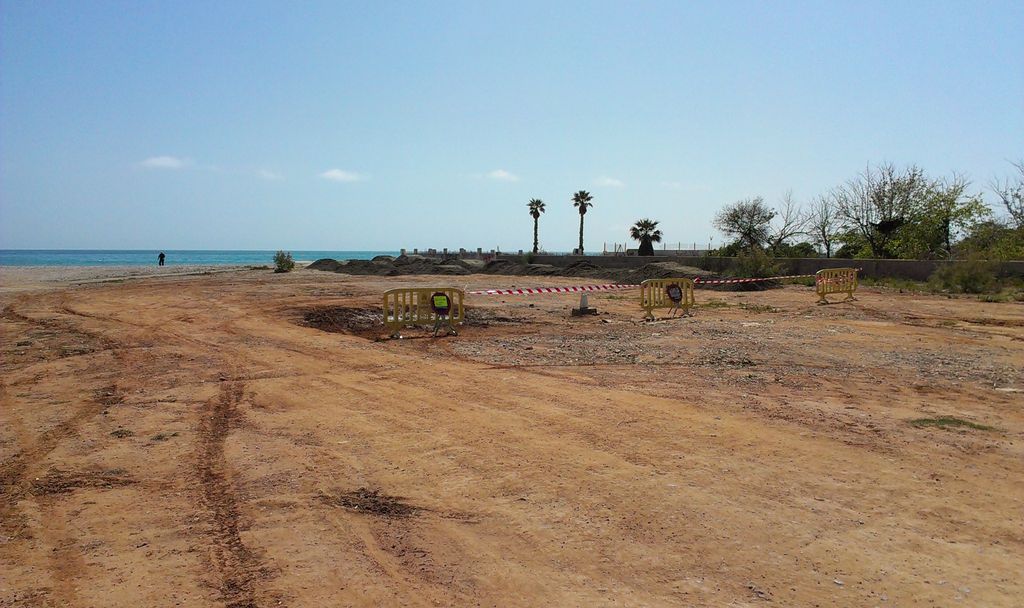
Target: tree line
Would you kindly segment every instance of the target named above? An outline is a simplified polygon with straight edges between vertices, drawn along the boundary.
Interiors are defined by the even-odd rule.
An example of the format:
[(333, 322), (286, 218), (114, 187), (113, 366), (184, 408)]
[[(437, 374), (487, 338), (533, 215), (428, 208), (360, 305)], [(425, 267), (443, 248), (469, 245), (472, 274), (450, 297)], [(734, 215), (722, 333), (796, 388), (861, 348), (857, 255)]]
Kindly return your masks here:
[[(761, 196), (740, 200), (725, 206), (715, 215), (714, 226), (733, 241), (711, 253), (727, 257), (753, 252), (779, 257), (812, 257), (930, 259), (948, 259), (973, 256), (991, 259), (1024, 259), (1024, 161), (1014, 162), (1012, 175), (990, 181), (987, 188), (997, 199), (997, 211), (990, 207), (964, 174), (955, 173), (948, 177), (932, 178), (916, 165), (899, 168), (890, 162), (871, 166), (844, 183), (802, 205), (788, 191), (773, 208)], [(629, 229), (629, 237), (639, 242), (638, 255), (654, 255), (653, 244), (663, 240), (658, 221), (642, 218)], [(580, 217), (577, 253), (584, 253), (584, 217), (594, 205), (591, 193), (581, 190), (573, 194), (571, 200)], [(533, 254), (539, 252), (538, 223), (547, 206), (544, 201), (535, 198), (526, 203), (533, 222)]]
[[(580, 190), (573, 194), (572, 201), (580, 216), (578, 253), (582, 255), (584, 251), (584, 218), (587, 212), (593, 205), (593, 197), (588, 191)], [(546, 204), (540, 199), (533, 198), (527, 204), (529, 212), (534, 221), (533, 230), (533, 253), (536, 254), (539, 250), (538, 229), (539, 219), (546, 209)]]
[[(659, 222), (644, 218), (637, 221), (630, 229), (630, 237), (640, 242), (639, 255), (653, 255), (653, 243), (662, 241), (662, 231), (656, 228)], [(579, 237), (577, 252), (582, 256), (584, 252), (584, 218), (588, 210), (593, 207), (593, 197), (589, 192), (582, 190), (573, 194), (572, 199), (573, 204), (580, 216)], [(528, 211), (533, 220), (533, 254), (539, 253), (539, 241), (538, 234), (539, 218), (546, 210), (546, 203), (540, 199), (534, 198), (527, 202)]]
[(988, 188), (998, 201), (997, 211), (986, 204), (980, 191), (972, 190), (970, 179), (960, 173), (934, 179), (914, 164), (900, 169), (891, 163), (869, 166), (855, 177), (802, 205), (798, 204), (790, 193), (785, 194), (776, 206), (769, 206), (761, 196), (740, 200), (725, 206), (715, 217), (714, 226), (733, 240), (716, 253), (729, 256), (752, 251), (779, 257), (814, 257), (930, 259), (947, 259), (974, 256), (996, 259), (1024, 259), (1024, 161), (1012, 163), (1015, 172), (1011, 176), (990, 181)]

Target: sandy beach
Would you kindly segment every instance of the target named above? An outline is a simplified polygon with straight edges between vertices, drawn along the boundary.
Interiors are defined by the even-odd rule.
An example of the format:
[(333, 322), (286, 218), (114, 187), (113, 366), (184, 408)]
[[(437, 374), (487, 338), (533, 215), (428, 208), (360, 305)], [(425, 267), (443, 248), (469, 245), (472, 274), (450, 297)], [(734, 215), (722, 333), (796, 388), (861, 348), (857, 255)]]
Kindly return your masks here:
[[(0, 292), (20, 291), (51, 288), (67, 285), (115, 281), (130, 279), (185, 276), (249, 270), (251, 266), (211, 265), (169, 265), (163, 266), (106, 265), (102, 266), (0, 266)], [(304, 266), (308, 264), (297, 264)]]
[(644, 323), (634, 291), (590, 295), (597, 316), (569, 319), (575, 296), (472, 297), (460, 336), (432, 340), (422, 328), (390, 341), (379, 326), (381, 292), (400, 285), (494, 287), (580, 284), (580, 278), (484, 275), (376, 277), (302, 270), (287, 274), (228, 268), (107, 269), (0, 269), (0, 392), (0, 606), (1006, 606), (1020, 605), (1024, 551), (1024, 305), (861, 289), (855, 302), (816, 307), (812, 288), (797, 286), (752, 293), (699, 292), (693, 317)]

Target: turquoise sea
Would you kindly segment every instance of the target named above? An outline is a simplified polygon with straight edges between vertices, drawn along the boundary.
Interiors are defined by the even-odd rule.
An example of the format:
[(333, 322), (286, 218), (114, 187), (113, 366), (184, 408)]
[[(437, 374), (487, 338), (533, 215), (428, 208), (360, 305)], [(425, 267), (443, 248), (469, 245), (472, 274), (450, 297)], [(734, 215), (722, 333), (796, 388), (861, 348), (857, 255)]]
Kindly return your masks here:
[[(158, 250), (0, 250), (0, 266), (151, 266), (157, 264)], [(275, 251), (265, 250), (165, 250), (165, 265), (272, 265)], [(292, 257), (298, 261), (314, 261), (322, 258), (345, 259), (370, 259), (378, 255), (398, 255), (399, 251), (344, 251), (292, 250)]]

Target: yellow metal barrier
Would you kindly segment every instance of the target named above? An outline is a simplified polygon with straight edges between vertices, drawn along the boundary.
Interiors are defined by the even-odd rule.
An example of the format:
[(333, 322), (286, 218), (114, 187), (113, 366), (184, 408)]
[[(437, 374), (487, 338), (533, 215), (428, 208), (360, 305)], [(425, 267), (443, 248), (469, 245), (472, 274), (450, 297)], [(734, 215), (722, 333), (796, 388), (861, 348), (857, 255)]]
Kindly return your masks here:
[[(446, 324), (449, 331), (455, 333), (454, 324), (462, 324), (464, 320), (464, 291), (453, 287), (436, 288), (422, 287), (424, 288), (404, 288), (388, 290), (384, 293), (383, 300), (384, 324), (392, 337), (398, 336), (403, 327), (422, 325), (433, 325), (435, 336), (440, 325)], [(443, 299), (435, 300), (435, 295), (447, 296), (448, 310), (447, 314), (437, 312), (436, 303), (444, 304)]]
[(826, 295), (836, 293), (846, 293), (847, 297), (844, 301), (854, 300), (854, 294), (858, 285), (858, 268), (833, 268), (818, 271), (815, 276), (817, 292), (819, 299), (818, 304), (829, 304)]
[(653, 309), (666, 308), (671, 309), (670, 317), (679, 311), (684, 315), (688, 314), (690, 309), (694, 304), (694, 284), (692, 280), (687, 278), (670, 278), (666, 279), (651, 279), (641, 282), (641, 306), (646, 312), (646, 319), (650, 320), (654, 319)]

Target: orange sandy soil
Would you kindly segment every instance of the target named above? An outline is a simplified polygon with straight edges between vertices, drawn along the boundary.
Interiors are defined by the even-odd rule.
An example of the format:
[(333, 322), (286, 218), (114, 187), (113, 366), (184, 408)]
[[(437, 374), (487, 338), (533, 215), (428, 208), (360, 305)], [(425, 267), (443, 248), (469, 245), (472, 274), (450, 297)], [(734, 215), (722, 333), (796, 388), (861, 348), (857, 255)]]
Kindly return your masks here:
[[(401, 285), (529, 286), (528, 277), (356, 277), (305, 270), (282, 275), (249, 271), (3, 292), (0, 427), (0, 606), (724, 606), (1020, 606), (1024, 597), (1024, 306), (861, 289), (858, 301), (819, 307), (807, 286), (744, 294), (700, 291), (694, 317), (643, 324), (634, 292), (591, 296), (600, 316), (569, 320), (573, 296), (470, 297), (469, 321), (457, 337), (430, 340), (423, 329), (408, 330), (404, 340), (373, 341), (380, 332), (360, 320), (374, 315), (382, 290)], [(993, 428), (916, 426), (911, 420), (951, 416)], [(302, 324), (313, 307), (339, 321), (329, 332)], [(578, 284), (578, 279), (539, 279), (546, 284)]]

